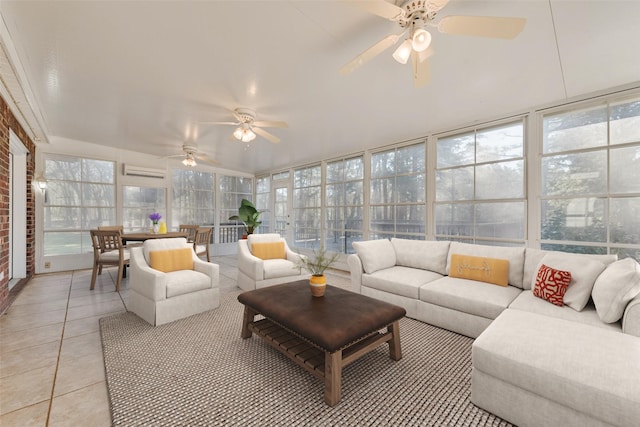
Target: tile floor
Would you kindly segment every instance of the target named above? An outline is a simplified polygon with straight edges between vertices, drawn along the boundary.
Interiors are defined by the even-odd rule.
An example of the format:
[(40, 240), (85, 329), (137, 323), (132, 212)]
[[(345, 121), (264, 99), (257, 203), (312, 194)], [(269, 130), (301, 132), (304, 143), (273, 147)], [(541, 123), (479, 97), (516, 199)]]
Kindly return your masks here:
[[(89, 290), (91, 270), (86, 270), (40, 275), (33, 278), (22, 290), (4, 315), (0, 317), (0, 427), (21, 426), (110, 426), (111, 422), (99, 328), (99, 318), (127, 310), (128, 279), (123, 280), (120, 292), (115, 292), (115, 275), (118, 269), (108, 268), (99, 276), (94, 291)], [(223, 292), (236, 289), (236, 256), (212, 258), (220, 267), (220, 285)], [(335, 272), (332, 284), (349, 288), (348, 272)]]

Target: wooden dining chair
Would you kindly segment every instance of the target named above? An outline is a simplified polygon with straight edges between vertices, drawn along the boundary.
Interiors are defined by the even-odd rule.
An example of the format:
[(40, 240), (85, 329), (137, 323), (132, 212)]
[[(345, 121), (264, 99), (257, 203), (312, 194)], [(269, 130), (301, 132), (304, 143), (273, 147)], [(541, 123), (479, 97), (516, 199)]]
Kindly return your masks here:
[(116, 283), (116, 291), (119, 292), (122, 279), (126, 268), (129, 264), (129, 250), (125, 248), (122, 242), (122, 233), (118, 230), (90, 230), (94, 254), (93, 267), (90, 289), (94, 289), (97, 276), (102, 273), (102, 266), (118, 266), (118, 271)]
[[(121, 234), (124, 233), (124, 229), (123, 225), (110, 225), (106, 226), (98, 226), (97, 229), (100, 230), (116, 230), (120, 232)], [(142, 246), (142, 243), (128, 243), (124, 242), (125, 248), (129, 248), (138, 246)]]
[(182, 225), (179, 225), (179, 231), (182, 232), (187, 233), (187, 242), (191, 243), (195, 243), (196, 233), (199, 227), (199, 225), (184, 224), (180, 224)]
[(210, 241), (213, 227), (197, 227), (195, 237), (193, 244), (194, 250), (197, 256), (199, 257), (206, 254), (207, 261), (210, 262)]

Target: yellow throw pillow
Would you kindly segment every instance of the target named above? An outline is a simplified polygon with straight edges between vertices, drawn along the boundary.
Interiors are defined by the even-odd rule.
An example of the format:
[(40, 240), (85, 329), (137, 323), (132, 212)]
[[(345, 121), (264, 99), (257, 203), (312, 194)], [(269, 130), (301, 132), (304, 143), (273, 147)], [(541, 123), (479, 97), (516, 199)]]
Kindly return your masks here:
[(276, 242), (256, 242), (252, 244), (252, 254), (257, 257), (264, 260), (273, 259), (286, 259), (286, 257), (284, 241), (280, 241)]
[(456, 254), (451, 254), (451, 264), (449, 276), (454, 277), (479, 281), (490, 283), (502, 286), (508, 286), (509, 270), (509, 261), (505, 259), (499, 259)]
[(193, 249), (188, 247), (183, 248), (157, 251), (150, 251), (149, 254), (151, 268), (164, 272), (169, 272), (181, 270), (193, 270), (193, 256), (192, 258)]

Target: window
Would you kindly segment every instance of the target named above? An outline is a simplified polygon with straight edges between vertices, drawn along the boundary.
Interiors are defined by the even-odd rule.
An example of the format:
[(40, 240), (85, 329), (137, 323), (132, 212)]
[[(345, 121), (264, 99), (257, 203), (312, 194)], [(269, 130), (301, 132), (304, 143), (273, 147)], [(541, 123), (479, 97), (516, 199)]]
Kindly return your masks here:
[(256, 179), (256, 201), (255, 205), (257, 210), (261, 212), (260, 219), (262, 223), (260, 226), (260, 233), (270, 233), (271, 228), (270, 202), (270, 177), (261, 177)]
[(426, 219), (425, 208), (425, 142), (372, 154), (371, 161), (370, 206), (370, 239), (397, 237), (413, 239), (424, 239)]
[(436, 238), (444, 240), (455, 240), (475, 243), (524, 244), (526, 226), (525, 203), (524, 122), (521, 120), (516, 122), (467, 132), (437, 139), (436, 197), (435, 211)]
[(148, 216), (154, 212), (159, 212), (162, 216), (161, 221), (166, 221), (166, 205), (165, 188), (146, 187), (134, 186), (123, 186), (123, 226), (125, 231), (148, 231), (151, 227), (151, 222)]
[(294, 173), (293, 205), (294, 213), (294, 242), (296, 247), (315, 248), (319, 248), (321, 240), (321, 167), (319, 165), (295, 170)]
[(253, 188), (253, 179), (248, 177), (230, 176), (221, 175), (219, 181), (220, 206), (219, 213), (220, 226), (219, 237), (221, 243), (228, 243), (237, 242), (241, 235), (245, 233), (242, 225), (237, 225), (235, 221), (229, 221), (228, 218), (238, 214), (238, 210), (241, 204), (242, 199), (252, 200)]
[(50, 156), (45, 159), (44, 173), (49, 181), (45, 193), (44, 220), (44, 256), (52, 256), (70, 254), (79, 254), (91, 251), (92, 247), (89, 230), (101, 225), (115, 224), (116, 219), (115, 186), (115, 162), (64, 156)]
[(640, 180), (637, 175), (640, 168), (640, 99), (602, 103), (586, 108), (560, 111), (547, 114), (543, 118), (543, 152), (541, 162), (542, 171), (541, 232), (543, 249), (560, 250), (582, 253), (617, 253), (620, 258), (630, 256), (640, 260)]
[(215, 194), (214, 190), (215, 186), (215, 174), (207, 172), (203, 172), (190, 169), (177, 169), (172, 171), (172, 228), (177, 229), (180, 224), (192, 224), (212, 226), (215, 220), (214, 207)]
[(351, 242), (362, 240), (363, 194), (364, 163), (362, 156), (359, 157), (331, 162), (327, 164), (325, 192), (326, 202), (326, 249), (333, 252), (354, 253)]

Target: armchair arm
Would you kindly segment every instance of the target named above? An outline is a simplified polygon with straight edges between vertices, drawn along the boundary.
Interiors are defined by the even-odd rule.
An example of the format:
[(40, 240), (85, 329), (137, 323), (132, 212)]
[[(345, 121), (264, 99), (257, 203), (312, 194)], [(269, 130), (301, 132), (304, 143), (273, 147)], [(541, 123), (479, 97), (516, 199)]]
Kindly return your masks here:
[(156, 270), (149, 267), (144, 258), (142, 247), (135, 247), (130, 249), (130, 278), (129, 282), (132, 290), (154, 301), (158, 301), (166, 299), (166, 289), (167, 277), (165, 273)]
[(347, 256), (347, 263), (350, 269), (350, 273), (353, 290), (361, 294), (362, 277), (363, 271), (363, 266), (361, 260), (358, 255), (352, 254)]
[(623, 333), (625, 333), (639, 337), (640, 337), (640, 295), (631, 300), (628, 304), (624, 312), (622, 320), (622, 327)]
[(256, 281), (260, 280), (264, 280), (264, 261), (252, 255), (249, 250), (246, 240), (240, 240), (238, 243), (238, 269), (246, 275)]
[(210, 277), (211, 283), (211, 288), (219, 288), (219, 266), (220, 265), (204, 261), (196, 257), (194, 252), (194, 270), (205, 274)]

